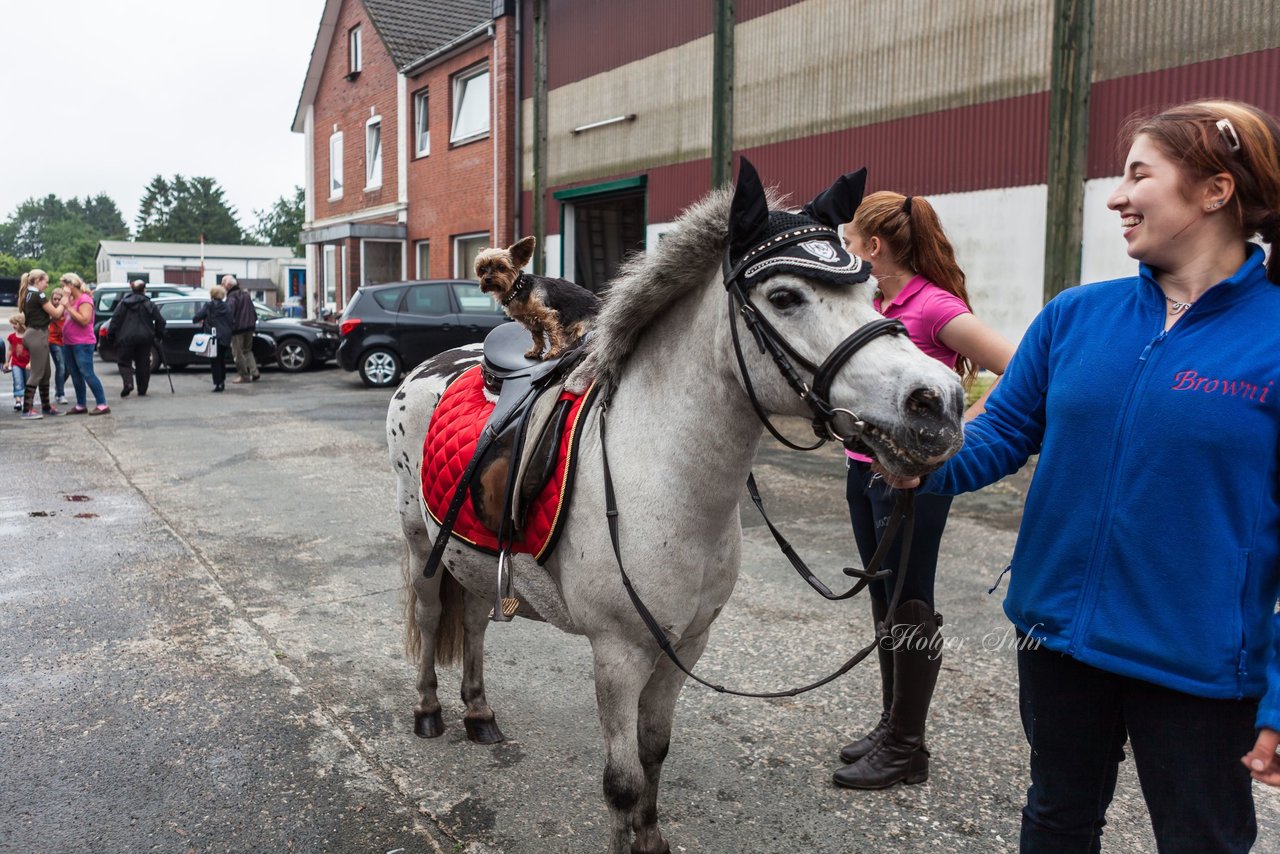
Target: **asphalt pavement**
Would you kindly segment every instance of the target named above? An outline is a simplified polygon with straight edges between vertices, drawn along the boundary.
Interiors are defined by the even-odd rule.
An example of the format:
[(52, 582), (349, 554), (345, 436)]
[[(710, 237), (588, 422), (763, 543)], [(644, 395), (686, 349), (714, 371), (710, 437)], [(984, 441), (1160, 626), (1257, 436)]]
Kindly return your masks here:
[[(594, 852), (603, 850), (607, 813), (600, 788), (603, 760), (587, 643), (542, 624), (492, 625), (487, 638), (487, 692), (508, 741), (491, 747), (472, 745), (463, 734), (457, 670), (440, 671), (447, 734), (430, 742), (412, 735), (415, 672), (403, 655), (398, 533), (382, 423), (390, 391), (363, 389), (356, 377), (331, 366), (299, 376), (264, 370), (262, 382), (214, 395), (205, 370), (155, 377), (148, 398), (120, 400), (114, 368), (101, 368), (113, 413), (19, 422), (0, 393), (0, 454), (6, 483), (0, 507), (0, 851)], [(1011, 555), (1026, 474), (957, 501), (943, 545), (937, 605), (946, 616), (944, 664), (928, 733), (933, 756), (929, 783), (877, 792), (838, 791), (829, 781), (839, 746), (871, 726), (878, 714), (879, 678), (870, 662), (824, 689), (787, 700), (734, 699), (690, 684), (682, 692), (659, 802), (661, 824), (674, 852), (986, 852), (1015, 850), (1028, 753), (1017, 716), (1014, 638), (990, 589)], [(798, 580), (747, 503), (743, 575), (698, 668), (707, 679), (754, 689), (790, 688), (832, 670), (871, 637), (864, 603), (827, 604)], [(837, 451), (803, 455), (769, 448), (755, 471), (775, 521), (833, 586), (854, 549), (843, 504), (843, 468)], [(1124, 762), (1103, 851), (1155, 851), (1132, 763)], [(1280, 850), (1280, 792), (1257, 787), (1261, 850)]]

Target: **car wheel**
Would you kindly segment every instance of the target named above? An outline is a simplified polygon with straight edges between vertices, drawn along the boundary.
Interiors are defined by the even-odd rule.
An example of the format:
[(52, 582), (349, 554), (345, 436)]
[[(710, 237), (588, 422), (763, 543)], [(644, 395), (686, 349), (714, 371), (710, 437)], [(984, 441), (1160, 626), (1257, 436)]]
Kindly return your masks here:
[(310, 345), (304, 340), (297, 338), (286, 338), (277, 343), (277, 360), (281, 369), (286, 372), (299, 372), (307, 370), (311, 365), (313, 357)]
[(359, 364), (359, 375), (367, 387), (388, 387), (394, 385), (399, 376), (401, 369), (399, 358), (392, 351), (381, 348), (376, 348), (368, 351), (361, 356)]
[(162, 363), (161, 354), (157, 347), (153, 347), (151, 350), (150, 359), (150, 370), (153, 374), (158, 372)]

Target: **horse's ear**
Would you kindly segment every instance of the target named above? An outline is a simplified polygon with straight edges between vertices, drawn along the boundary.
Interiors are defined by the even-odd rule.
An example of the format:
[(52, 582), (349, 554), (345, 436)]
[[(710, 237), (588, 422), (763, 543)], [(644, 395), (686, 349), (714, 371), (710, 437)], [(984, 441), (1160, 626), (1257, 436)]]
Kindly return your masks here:
[(735, 259), (740, 258), (752, 247), (762, 241), (768, 232), (768, 206), (764, 188), (754, 167), (746, 157), (740, 157), (738, 178), (730, 210), (729, 225), (730, 255)]
[(837, 228), (841, 225), (851, 221), (864, 195), (867, 175), (866, 167), (854, 172), (846, 174), (837, 179), (831, 186), (821, 192), (803, 208), (803, 212), (813, 219), (832, 228)]

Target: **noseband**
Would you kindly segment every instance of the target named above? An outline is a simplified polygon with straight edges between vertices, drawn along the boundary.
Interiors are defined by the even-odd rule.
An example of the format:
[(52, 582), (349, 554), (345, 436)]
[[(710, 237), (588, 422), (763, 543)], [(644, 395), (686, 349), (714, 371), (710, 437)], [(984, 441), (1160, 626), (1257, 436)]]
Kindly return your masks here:
[[(748, 396), (758, 417), (773, 436), (783, 445), (796, 450), (814, 450), (830, 440), (842, 441), (848, 449), (861, 449), (860, 433), (865, 424), (857, 414), (849, 410), (832, 406), (829, 400), (831, 386), (838, 371), (869, 342), (883, 335), (908, 335), (905, 326), (897, 319), (880, 318), (863, 325), (847, 337), (817, 366), (803, 356), (773, 327), (752, 302), (742, 282), (747, 265), (761, 260), (758, 254), (747, 257), (731, 268), (727, 252), (722, 271), (729, 302), (730, 322), (735, 354)], [(813, 412), (812, 427), (819, 441), (807, 446), (792, 443), (777, 430), (759, 402), (742, 352), (735, 315), (740, 313), (761, 354), (768, 352), (788, 384)], [(807, 228), (776, 238), (767, 249), (770, 254), (795, 243), (814, 239), (813, 228)], [(852, 420), (851, 431), (845, 436), (837, 426), (836, 419), (842, 413)], [(807, 385), (799, 375), (792, 360), (813, 375), (812, 385)]]

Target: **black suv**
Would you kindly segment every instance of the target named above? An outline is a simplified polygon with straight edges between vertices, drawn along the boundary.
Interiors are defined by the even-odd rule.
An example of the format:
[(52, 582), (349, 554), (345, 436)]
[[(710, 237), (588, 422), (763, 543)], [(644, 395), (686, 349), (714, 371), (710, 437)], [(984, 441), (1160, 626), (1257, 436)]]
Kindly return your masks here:
[(506, 321), (504, 313), (492, 298), (481, 292), (477, 282), (466, 280), (437, 280), (389, 283), (359, 288), (338, 320), (341, 338), (337, 352), (337, 363), (347, 371), (358, 371), (365, 385), (375, 387), (393, 386), (404, 370), (446, 350), (482, 340), (491, 329)]
[[(97, 286), (92, 291), (95, 325), (110, 319), (119, 300), (132, 292), (130, 284), (106, 283)], [(146, 295), (152, 298), (203, 294), (207, 297), (207, 292), (198, 290), (192, 286), (166, 283), (147, 284)]]

